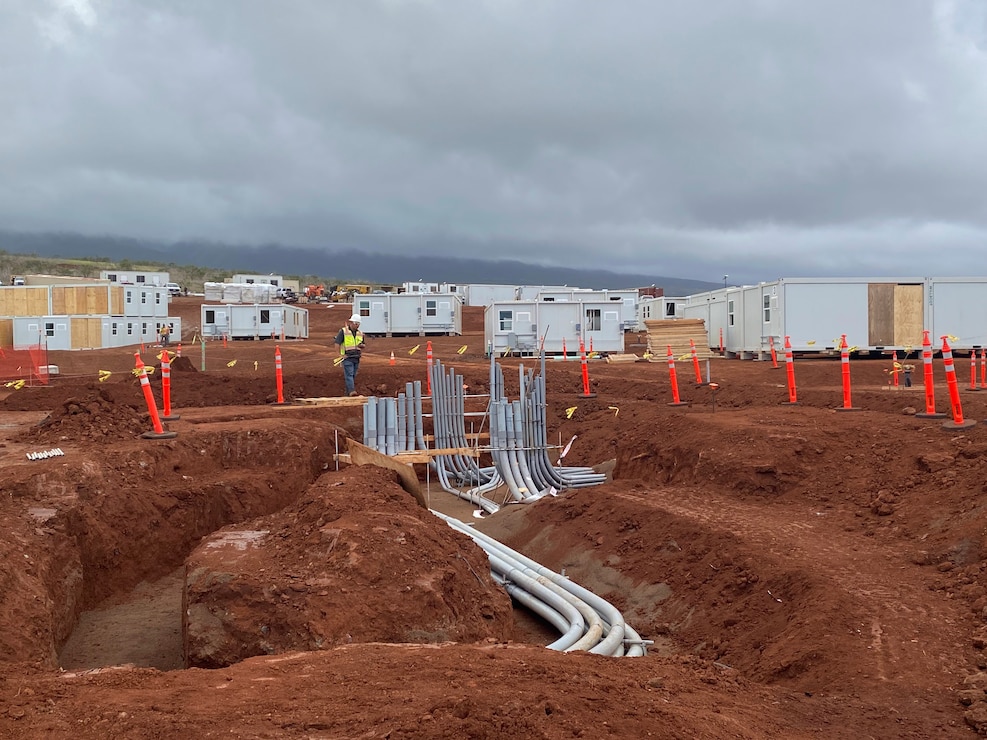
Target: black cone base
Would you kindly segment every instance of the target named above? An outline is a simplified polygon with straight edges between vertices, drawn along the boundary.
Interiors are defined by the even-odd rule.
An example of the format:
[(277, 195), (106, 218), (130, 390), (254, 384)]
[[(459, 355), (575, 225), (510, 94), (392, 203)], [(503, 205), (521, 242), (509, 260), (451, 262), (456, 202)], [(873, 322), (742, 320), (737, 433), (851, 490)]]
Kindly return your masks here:
[(177, 432), (171, 431), (166, 431), (161, 433), (157, 433), (152, 431), (148, 431), (140, 435), (145, 439), (159, 440), (164, 439), (172, 439), (178, 436)]
[(952, 430), (969, 428), (977, 424), (976, 420), (970, 419), (966, 419), (963, 421), (958, 423), (954, 421), (948, 421), (943, 423), (942, 427), (948, 430)]

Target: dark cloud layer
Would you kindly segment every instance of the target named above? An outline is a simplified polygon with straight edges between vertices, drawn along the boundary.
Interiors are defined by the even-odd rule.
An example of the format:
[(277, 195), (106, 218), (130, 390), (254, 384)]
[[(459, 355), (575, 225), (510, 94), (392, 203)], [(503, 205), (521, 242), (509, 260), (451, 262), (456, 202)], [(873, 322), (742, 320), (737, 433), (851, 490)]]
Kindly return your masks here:
[(987, 136), (987, 11), (981, 0), (838, 0), (818, 4), (775, 0), (615, 0), (362, 0), (353, 3), (316, 0), (0, 0), (0, 227), (16, 230), (70, 230), (170, 240), (188, 238), (388, 252), (490, 257), (560, 265), (748, 282), (798, 275), (978, 275), (987, 223)]

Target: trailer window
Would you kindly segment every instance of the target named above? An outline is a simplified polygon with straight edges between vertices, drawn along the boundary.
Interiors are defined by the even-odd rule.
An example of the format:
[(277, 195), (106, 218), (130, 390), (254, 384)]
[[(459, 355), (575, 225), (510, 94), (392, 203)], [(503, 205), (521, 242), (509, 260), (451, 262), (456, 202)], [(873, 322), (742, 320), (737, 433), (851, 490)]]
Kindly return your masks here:
[(129, 336), (133, 334), (133, 325), (131, 322), (127, 322), (127, 335)]
[(266, 324), (270, 323), (270, 309), (262, 309), (260, 312), (260, 324)]
[(511, 310), (503, 310), (499, 312), (499, 331), (511, 331), (513, 327), (512, 314)]
[(735, 304), (734, 300), (728, 300), (728, 326), (735, 326)]
[(433, 317), (437, 315), (437, 311), (436, 307), (437, 303), (435, 300), (426, 300), (426, 310), (425, 312), (426, 316)]
[(45, 335), (48, 337), (53, 337), (55, 333), (54, 330), (54, 322), (45, 322)]
[(141, 304), (145, 306), (147, 302), (146, 298), (147, 296), (145, 291), (141, 291)]
[(665, 311), (665, 315), (669, 317), (674, 317), (676, 312), (676, 308), (674, 303), (667, 303)]
[(108, 273), (107, 275), (107, 279), (112, 282), (117, 282), (117, 275), (113, 273)]
[(208, 309), (205, 313), (205, 323), (210, 324), (215, 323), (215, 310)]
[(602, 324), (602, 313), (600, 309), (586, 309), (586, 331), (600, 331)]
[(770, 313), (770, 295), (763, 295), (763, 319), (764, 323), (769, 323), (771, 318)]
[(125, 292), (125, 301), (128, 305), (132, 303), (132, 291), (128, 290), (126, 291)]
[(136, 283), (144, 283), (145, 281), (145, 277), (147, 276), (141, 275), (136, 275), (135, 280)]

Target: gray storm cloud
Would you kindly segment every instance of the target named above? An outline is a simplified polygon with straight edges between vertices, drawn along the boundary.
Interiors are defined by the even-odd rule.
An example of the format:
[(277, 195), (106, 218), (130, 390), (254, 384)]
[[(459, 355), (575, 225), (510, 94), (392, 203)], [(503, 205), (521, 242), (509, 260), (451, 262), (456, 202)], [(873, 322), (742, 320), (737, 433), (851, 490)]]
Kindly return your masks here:
[(170, 239), (191, 238), (374, 251), (506, 258), (560, 265), (750, 282), (788, 275), (941, 275), (978, 273), (987, 222), (984, 120), (987, 113), (987, 11), (979, 0), (886, 0), (795, 3), (774, 0), (685, 2), (558, 0), (527, 1), (363, 0), (356, 2), (229, 0), (0, 0), (0, 227), (18, 230), (62, 230)]

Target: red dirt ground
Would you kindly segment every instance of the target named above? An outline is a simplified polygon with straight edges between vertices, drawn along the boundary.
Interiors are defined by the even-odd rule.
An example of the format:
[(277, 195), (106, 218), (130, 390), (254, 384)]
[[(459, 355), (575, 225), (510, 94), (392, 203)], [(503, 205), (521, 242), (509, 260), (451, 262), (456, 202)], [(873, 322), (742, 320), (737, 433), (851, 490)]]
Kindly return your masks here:
[[(151, 425), (129, 351), (52, 352), (61, 374), (48, 388), (5, 389), (0, 405), (0, 529), (0, 661), (0, 737), (50, 738), (291, 737), (459, 738), (464, 737), (915, 738), (987, 735), (987, 507), (984, 503), (987, 425), (955, 431), (913, 415), (925, 405), (921, 386), (889, 388), (889, 358), (853, 361), (855, 413), (843, 413), (838, 359), (797, 359), (798, 406), (788, 406), (785, 371), (765, 362), (714, 359), (709, 366), (718, 391), (696, 384), (690, 362), (677, 366), (682, 395), (692, 405), (673, 409), (665, 363), (590, 363), (593, 399), (583, 399), (579, 362), (548, 362), (549, 438), (574, 442), (566, 464), (611, 466), (613, 482), (502, 510), (476, 526), (609, 599), (653, 646), (648, 658), (616, 658), (548, 652), (544, 629), (519, 613), (489, 579), (481, 552), (420, 507), (384, 470), (335, 465), (338, 440), (361, 434), (361, 407), (275, 406), (274, 342), (194, 342), (200, 302), (184, 297), (174, 301), (185, 327), (183, 354), (172, 371), (173, 440), (143, 439)], [(330, 343), (346, 309), (311, 305), (312, 340), (281, 343), (286, 399), (343, 394)], [(372, 339), (357, 382), (363, 394), (390, 395), (425, 376), (423, 338)], [(463, 337), (433, 338), (435, 357), (462, 373), (473, 394), (487, 391), (480, 314), (469, 311)], [(423, 479), (430, 506), (468, 520), (471, 508)], [(987, 392), (960, 391), (965, 417), (987, 420)], [(535, 368), (536, 360), (504, 359), (509, 395), (516, 395), (518, 363)], [(941, 361), (936, 360), (937, 409), (950, 410)], [(54, 448), (66, 454), (32, 462), (24, 453)], [(628, 351), (643, 354), (635, 335), (628, 335)], [(968, 386), (968, 361), (961, 360), (961, 388)], [(159, 372), (150, 381), (160, 405)]]

